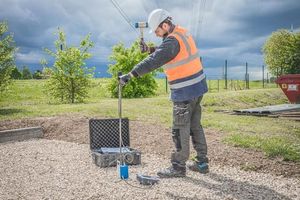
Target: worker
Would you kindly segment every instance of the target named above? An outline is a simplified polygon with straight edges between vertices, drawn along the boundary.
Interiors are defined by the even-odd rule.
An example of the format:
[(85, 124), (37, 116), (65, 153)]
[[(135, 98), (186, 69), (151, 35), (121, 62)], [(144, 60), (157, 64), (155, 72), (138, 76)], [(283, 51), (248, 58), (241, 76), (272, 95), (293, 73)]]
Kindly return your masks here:
[(201, 123), (201, 108), (200, 103), (204, 94), (208, 91), (205, 77), (202, 65), (195, 42), (192, 37), (186, 29), (180, 26), (173, 24), (171, 16), (168, 11), (161, 9), (155, 9), (149, 14), (148, 21), (150, 32), (154, 32), (157, 37), (161, 37), (162, 41), (161, 45), (155, 48), (149, 48), (142, 39), (140, 43), (142, 51), (148, 51), (150, 55), (138, 64), (128, 73), (119, 77), (120, 84), (125, 85), (132, 77), (140, 77), (162, 66), (167, 77), (171, 93), (171, 99), (173, 103), (173, 117), (172, 136), (175, 146), (175, 150), (171, 155), (171, 166), (158, 172), (157, 175), (162, 178), (177, 177), (182, 177), (186, 176), (186, 164), (190, 153), (189, 140), (191, 136), (194, 149), (198, 152), (193, 163), (187, 166), (191, 170), (206, 174), (209, 170), (207, 154), (207, 143)]

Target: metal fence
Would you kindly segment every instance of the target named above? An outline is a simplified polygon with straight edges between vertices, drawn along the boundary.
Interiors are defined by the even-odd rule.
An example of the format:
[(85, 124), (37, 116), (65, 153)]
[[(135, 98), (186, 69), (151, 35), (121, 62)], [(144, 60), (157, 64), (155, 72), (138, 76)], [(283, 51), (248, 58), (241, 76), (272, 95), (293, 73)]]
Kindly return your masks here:
[[(244, 64), (238, 65), (238, 73), (235, 65), (230, 66), (226, 59), (223, 64), (220, 64), (221, 67), (217, 68), (212, 68), (206, 67), (204, 69), (206, 76), (207, 83), (209, 92), (216, 92), (229, 90), (232, 91), (252, 89), (267, 88), (274, 88), (279, 86), (273, 81), (279, 76), (272, 77), (265, 67), (265, 65), (259, 66), (245, 62)], [(168, 94), (168, 86), (167, 79), (165, 79), (165, 90)], [(207, 71), (211, 70), (213, 69), (213, 72), (207, 73)]]

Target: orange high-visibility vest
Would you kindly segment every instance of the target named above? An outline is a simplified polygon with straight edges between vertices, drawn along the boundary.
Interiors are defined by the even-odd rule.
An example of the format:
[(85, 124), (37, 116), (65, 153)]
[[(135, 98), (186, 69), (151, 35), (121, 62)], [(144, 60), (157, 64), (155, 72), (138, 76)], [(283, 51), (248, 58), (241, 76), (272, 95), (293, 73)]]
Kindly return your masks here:
[(203, 68), (198, 54), (198, 50), (192, 37), (187, 31), (187, 30), (177, 25), (172, 32), (166, 37), (175, 37), (179, 43), (180, 47), (180, 50), (176, 57), (163, 66), (165, 73), (167, 76), (169, 84), (171, 89), (178, 89), (192, 85), (197, 83), (203, 80), (205, 76), (203, 72)]

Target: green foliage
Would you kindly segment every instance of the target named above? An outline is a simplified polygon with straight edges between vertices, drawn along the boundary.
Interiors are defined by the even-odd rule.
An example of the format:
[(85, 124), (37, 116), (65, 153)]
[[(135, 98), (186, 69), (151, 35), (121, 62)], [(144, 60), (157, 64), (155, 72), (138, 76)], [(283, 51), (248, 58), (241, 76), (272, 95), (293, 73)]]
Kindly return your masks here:
[(22, 79), (26, 79), (24, 80), (28, 79), (32, 79), (32, 75), (28, 67), (26, 66), (24, 66), (22, 72)]
[(42, 71), (38, 70), (36, 70), (32, 76), (33, 76), (33, 79), (42, 79), (43, 77)]
[[(109, 90), (112, 97), (118, 97), (118, 80), (117, 78), (118, 72), (122, 72), (124, 74), (130, 72), (134, 66), (144, 59), (149, 54), (140, 52), (138, 41), (135, 41), (131, 47), (127, 48), (126, 49), (122, 43), (117, 44), (113, 48), (113, 52), (111, 56), (110, 55), (110, 60), (115, 62), (115, 64), (110, 64), (108, 71), (112, 76), (112, 78), (109, 84)], [(122, 96), (126, 98), (148, 97), (155, 95), (155, 91), (157, 88), (157, 84), (154, 78), (156, 74), (156, 71), (143, 75), (141, 78), (132, 78), (126, 86), (122, 90)]]
[(0, 21), (0, 94), (6, 90), (8, 85), (11, 83), (11, 73), (13, 69), (15, 66), (15, 61), (14, 57), (16, 50), (15, 44), (14, 42), (12, 33), (7, 33), (8, 29), (8, 26), (6, 22), (2, 21)]
[[(93, 43), (90, 39), (90, 33), (80, 42), (80, 47), (68, 47), (66, 43), (66, 37), (64, 31), (58, 30), (58, 38), (55, 42), (56, 52), (54, 52), (48, 49), (44, 49), (47, 53), (55, 58), (55, 62), (52, 68), (46, 67), (44, 68), (44, 72), (45, 76), (49, 76), (46, 85), (46, 91), (50, 97), (67, 103), (82, 102), (88, 95), (88, 90), (91, 86), (91, 79), (93, 75), (94, 68), (89, 68), (85, 66), (85, 60), (89, 59), (92, 55), (88, 51), (92, 46), (93, 48)], [(46, 61), (42, 61), (42, 63), (45, 67), (47, 65)]]
[(276, 76), (278, 71), (278, 75), (285, 74), (293, 74), (300, 73), (300, 32), (293, 33), (282, 29), (277, 31), (272, 33), (272, 34), (265, 43), (263, 47), (264, 59), (272, 75)]
[(22, 78), (22, 74), (17, 67), (14, 67), (11, 73), (11, 78), (14, 79), (21, 79)]

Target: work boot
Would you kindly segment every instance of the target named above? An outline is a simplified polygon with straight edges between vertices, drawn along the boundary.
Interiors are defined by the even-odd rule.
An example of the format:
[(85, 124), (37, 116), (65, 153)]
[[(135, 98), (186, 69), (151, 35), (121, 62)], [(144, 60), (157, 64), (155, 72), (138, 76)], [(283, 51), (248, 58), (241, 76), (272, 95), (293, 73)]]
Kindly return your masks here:
[(209, 167), (207, 162), (195, 162), (195, 160), (192, 164), (188, 164), (188, 168), (192, 171), (198, 172), (202, 174), (205, 174), (209, 172)]
[(186, 169), (184, 168), (177, 168), (177, 169), (172, 166), (171, 167), (164, 169), (158, 172), (157, 175), (161, 178), (168, 178), (181, 177), (185, 177), (186, 175)]

